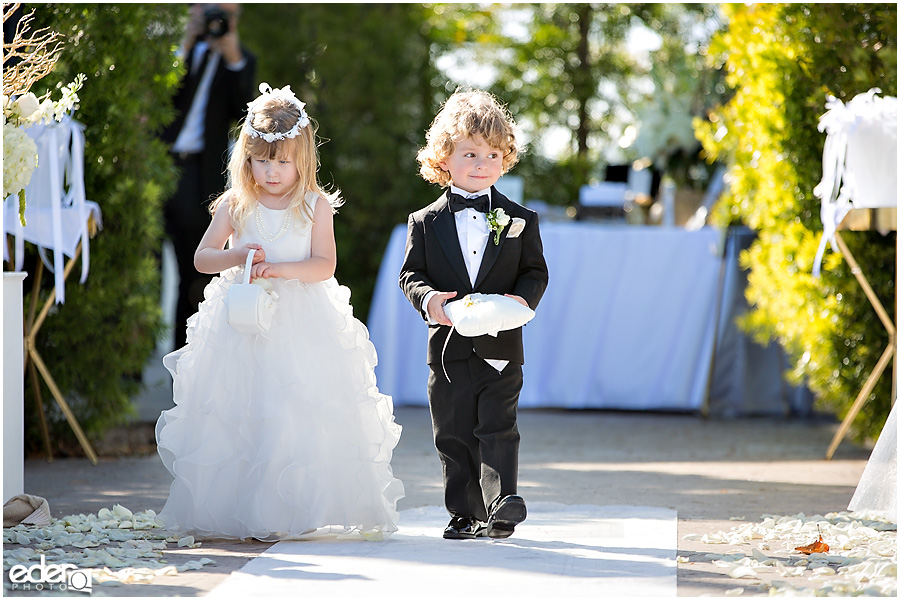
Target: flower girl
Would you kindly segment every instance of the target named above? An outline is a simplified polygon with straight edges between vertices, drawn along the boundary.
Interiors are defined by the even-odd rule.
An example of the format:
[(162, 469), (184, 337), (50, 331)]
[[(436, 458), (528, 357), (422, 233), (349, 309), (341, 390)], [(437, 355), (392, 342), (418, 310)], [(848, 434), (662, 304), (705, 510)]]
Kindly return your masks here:
[[(155, 428), (159, 455), (174, 479), (166, 505), (159, 515), (169, 529), (202, 537), (271, 540), (357, 532), (367, 539), (381, 539), (397, 529), (396, 503), (404, 494), (403, 484), (393, 476), (390, 461), (401, 430), (394, 420), (391, 398), (378, 392), (374, 372), (376, 353), (365, 326), (353, 316), (349, 290), (334, 279), (336, 257), (332, 215), (340, 202), (338, 193), (327, 194), (317, 181), (318, 159), (315, 127), (289, 86), (274, 90), (262, 83), (260, 96), (250, 104), (229, 164), (232, 187), (214, 202), (212, 220), (195, 254), (195, 267), (203, 273), (219, 273), (207, 287), (198, 311), (187, 322), (187, 344), (162, 359), (174, 378), (174, 408), (162, 413)], [(250, 277), (277, 300), (270, 330), (257, 334), (242, 333), (228, 324), (226, 298), (229, 287), (244, 280), (244, 262), (254, 249)]]

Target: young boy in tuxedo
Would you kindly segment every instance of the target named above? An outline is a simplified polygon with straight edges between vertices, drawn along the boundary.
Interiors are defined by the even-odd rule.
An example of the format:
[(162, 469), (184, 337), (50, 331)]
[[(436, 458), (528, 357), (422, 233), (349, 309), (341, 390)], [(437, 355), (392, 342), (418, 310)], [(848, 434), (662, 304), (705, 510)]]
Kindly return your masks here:
[(534, 310), (547, 286), (548, 278), (536, 213), (508, 199), (493, 187), (501, 175), (509, 171), (519, 159), (514, 120), (492, 95), (479, 91), (455, 92), (442, 107), (426, 135), (427, 144), (417, 155), (423, 179), (449, 189), (433, 203), (409, 216), (407, 245), (399, 282), (404, 294), (429, 324), (427, 358), (430, 369), (428, 389), (435, 443), (442, 464), (445, 504), (452, 517), (442, 536), (447, 539), (508, 538), (527, 513), (524, 500), (517, 493), (519, 435), (516, 422), (518, 397), (522, 387), (524, 355), (521, 328), (473, 338), (454, 334), (447, 340), (452, 325), (442, 308), (446, 302), (473, 293), (504, 294)]

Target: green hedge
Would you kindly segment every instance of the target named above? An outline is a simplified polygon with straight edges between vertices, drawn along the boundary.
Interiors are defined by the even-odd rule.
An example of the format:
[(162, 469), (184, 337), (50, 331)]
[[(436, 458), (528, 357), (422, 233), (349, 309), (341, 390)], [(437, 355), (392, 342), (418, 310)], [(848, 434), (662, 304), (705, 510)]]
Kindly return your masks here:
[[(139, 377), (163, 330), (160, 299), (161, 206), (164, 198), (172, 189), (175, 174), (165, 146), (155, 139), (155, 132), (173, 116), (170, 99), (179, 75), (171, 55), (179, 37), (185, 6), (156, 4), (39, 4), (25, 7), (26, 12), (35, 9), (35, 27), (49, 27), (65, 36), (65, 49), (55, 71), (35, 85), (36, 94), (72, 80), (78, 72), (86, 75), (75, 118), (85, 125), (85, 184), (87, 198), (101, 205), (103, 228), (90, 243), (90, 272), (86, 284), (78, 284), (79, 264), (66, 284), (66, 302), (52, 311), (38, 335), (37, 348), (89, 437), (93, 439), (111, 425), (122, 423), (133, 410), (129, 399), (140, 387)], [(42, 393), (57, 453), (76, 446), (68, 424), (45, 387)], [(42, 448), (30, 380), (26, 380), (26, 412), (27, 444), (32, 450)], [(53, 275), (44, 278), (44, 297), (52, 284)], [(26, 308), (30, 299), (30, 279), (26, 279)], [(32, 269), (34, 265), (34, 247), (29, 245)]]
[(431, 93), (434, 75), (429, 48), (429, 30), (425, 22), (429, 10), (418, 4), (244, 4), (239, 28), (242, 41), (258, 56), (258, 78), (277, 88), (290, 84), (319, 125), (321, 167), (319, 180), (340, 189), (346, 202), (334, 219), (338, 258), (336, 278), (351, 289), (355, 315), (365, 322), (382, 257), (394, 226), (406, 223), (408, 213), (430, 203), (441, 191), (420, 179), (415, 158), (419, 146), (425, 143), (424, 134), (436, 110)]
[[(750, 270), (747, 297), (753, 308), (741, 324), (761, 341), (779, 340), (797, 365), (787, 374), (791, 382), (807, 382), (821, 406), (844, 417), (888, 342), (888, 336), (841, 255), (828, 249), (821, 278), (812, 278), (811, 269), (821, 235), (820, 202), (812, 193), (822, 176), (822, 152), (826, 135), (816, 128), (829, 94), (845, 102), (875, 86), (886, 96), (897, 96), (896, 50), (897, 18), (896, 4), (758, 4), (725, 6), (729, 27), (710, 44), (710, 56), (727, 70), (727, 81), (735, 93), (729, 102), (712, 113), (708, 122), (696, 123), (708, 160), (729, 160), (729, 192), (717, 208), (715, 219), (721, 225), (742, 222), (758, 232), (758, 240), (741, 257), (742, 266)], [(879, 298), (891, 314), (895, 313), (896, 233), (883, 236), (876, 232), (841, 232)], [(891, 408), (891, 368), (880, 379), (854, 424), (855, 438), (877, 437)]]

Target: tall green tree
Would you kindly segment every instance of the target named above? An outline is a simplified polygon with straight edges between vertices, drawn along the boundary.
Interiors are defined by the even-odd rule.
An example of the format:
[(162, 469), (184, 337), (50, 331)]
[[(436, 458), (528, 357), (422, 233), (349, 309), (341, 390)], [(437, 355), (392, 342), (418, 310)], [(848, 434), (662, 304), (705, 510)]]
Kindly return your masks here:
[[(95, 436), (111, 425), (121, 423), (133, 410), (129, 399), (139, 388), (139, 377), (163, 329), (160, 300), (161, 205), (175, 178), (167, 150), (154, 135), (174, 115), (169, 102), (179, 74), (172, 58), (184, 6), (135, 4), (37, 4), (23, 7), (27, 11), (35, 9), (35, 28), (48, 27), (64, 36), (65, 48), (54, 71), (35, 85), (37, 95), (72, 80), (80, 72), (86, 76), (75, 118), (85, 126), (85, 185), (87, 198), (100, 204), (103, 228), (90, 243), (90, 274), (83, 286), (72, 276), (66, 284), (66, 302), (56, 307), (39, 332), (36, 346), (89, 437)], [(70, 429), (52, 401), (46, 406), (54, 440), (73, 440)], [(30, 446), (40, 446), (32, 391), (29, 386), (25, 412)], [(52, 284), (52, 277), (44, 278), (43, 300)], [(28, 246), (32, 263), (35, 259), (34, 247)]]
[[(822, 405), (844, 416), (888, 342), (888, 336), (840, 253), (827, 252), (821, 278), (812, 278), (811, 269), (822, 232), (819, 201), (812, 192), (822, 177), (822, 153), (826, 136), (816, 128), (829, 94), (846, 102), (876, 86), (887, 96), (897, 95), (897, 6), (892, 4), (758, 4), (727, 6), (728, 28), (711, 43), (710, 56), (724, 66), (733, 97), (696, 127), (708, 157), (728, 162), (730, 188), (714, 216), (720, 225), (744, 223), (758, 232), (758, 240), (741, 257), (741, 264), (750, 270), (747, 297), (753, 307), (743, 324), (763, 342), (775, 339), (789, 352), (796, 367), (788, 374), (794, 383), (807, 381)], [(884, 306), (895, 307), (896, 233), (884, 236), (876, 232), (843, 232), (844, 239)], [(891, 376), (882, 377), (855, 422), (857, 438), (878, 435), (891, 407)]]
[(245, 4), (241, 24), (242, 39), (257, 54), (259, 78), (277, 88), (288, 84), (308, 106), (309, 115), (319, 123), (321, 168), (320, 177), (323, 183), (340, 189), (346, 202), (335, 219), (335, 232), (338, 249), (337, 279), (352, 289), (354, 308), (358, 317), (365, 320), (383, 253), (394, 226), (405, 222), (409, 212), (427, 204), (438, 193), (417, 176), (416, 152), (424, 142), (424, 133), (432, 117), (433, 70), (426, 21), (430, 10), (421, 5), (383, 4)]
[[(700, 59), (711, 23), (715, 24), (717, 12), (712, 5), (625, 4), (582, 3), (521, 5), (495, 9), (497, 18), (508, 20), (510, 10), (524, 16), (524, 28), (506, 28), (506, 35), (492, 44), (483, 42), (485, 60), (494, 62), (498, 73), (491, 91), (509, 102), (510, 111), (524, 124), (532, 147), (516, 171), (525, 177), (529, 195), (557, 204), (571, 204), (577, 200), (579, 187), (603, 176), (608, 157), (617, 149), (627, 161), (639, 158), (636, 148), (621, 148), (629, 122), (640, 126), (640, 108), (651, 106), (657, 111), (675, 108), (689, 114), (703, 114), (707, 96), (716, 94), (713, 71)], [(559, 159), (542, 156), (540, 150), (551, 134), (568, 131), (567, 149)], [(633, 36), (641, 31), (659, 39), (661, 46), (649, 53), (649, 60), (642, 60), (632, 42)], [(661, 137), (664, 131), (649, 131), (649, 137)], [(689, 118), (684, 128), (690, 133)]]
[(627, 32), (631, 24), (632, 14), (628, 5), (556, 4), (533, 5), (527, 35), (521, 40), (509, 40), (513, 51), (510, 61), (502, 67), (494, 89), (508, 98), (511, 112), (523, 121), (533, 124), (530, 135), (539, 144), (545, 129), (562, 128), (571, 131), (568, 150), (556, 168), (568, 172), (564, 180), (568, 185), (557, 193), (561, 203), (569, 203), (578, 197), (578, 189), (589, 181), (602, 145), (608, 142), (608, 131), (620, 101), (618, 96), (625, 82), (640, 69), (625, 48)]

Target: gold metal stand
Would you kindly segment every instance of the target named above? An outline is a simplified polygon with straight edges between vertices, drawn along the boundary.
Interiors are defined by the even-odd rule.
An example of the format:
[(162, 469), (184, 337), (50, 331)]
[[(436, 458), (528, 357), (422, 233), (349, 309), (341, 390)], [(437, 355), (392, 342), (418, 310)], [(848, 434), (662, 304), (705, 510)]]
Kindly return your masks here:
[[(96, 454), (80, 426), (75, 416), (55, 382), (49, 370), (37, 350), (36, 337), (39, 330), (55, 301), (55, 288), (52, 289), (39, 314), (35, 318), (44, 266), (40, 259), (37, 263), (28, 317), (24, 327), (25, 368), (30, 375), (38, 408), (40, 428), (49, 463), (53, 458), (48, 428), (45, 416), (38, 371), (42, 377), (92, 464), (96, 465), (98, 461)], [(82, 249), (80, 242), (74, 255), (66, 264), (63, 275), (64, 279), (68, 277)]]
[[(862, 408), (891, 359), (896, 355), (897, 348), (896, 329), (889, 315), (874, 292), (859, 266), (840, 234), (836, 231), (834, 235), (835, 241), (838, 247), (848, 264), (889, 335), (888, 344), (833, 438), (826, 454), (826, 459), (831, 460), (838, 446), (843, 439), (856, 416)], [(891, 395), (892, 403), (896, 397), (896, 374), (894, 372)], [(896, 223), (896, 208), (893, 212), (894, 223)]]

